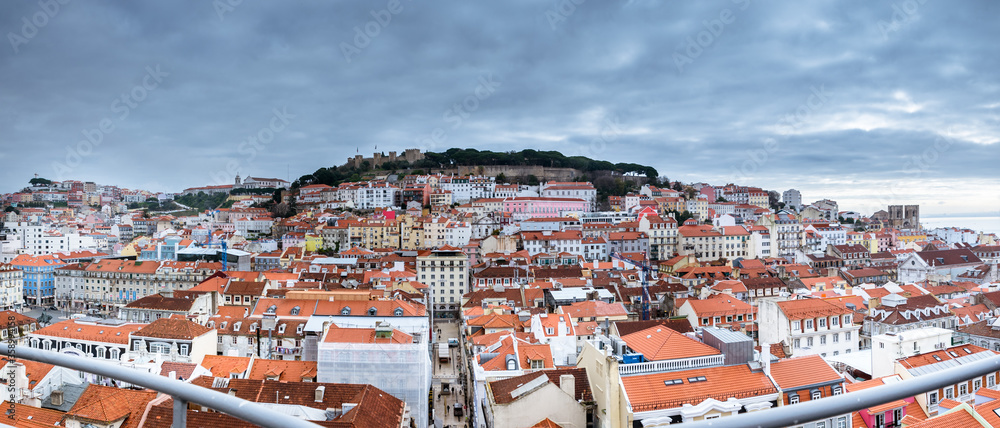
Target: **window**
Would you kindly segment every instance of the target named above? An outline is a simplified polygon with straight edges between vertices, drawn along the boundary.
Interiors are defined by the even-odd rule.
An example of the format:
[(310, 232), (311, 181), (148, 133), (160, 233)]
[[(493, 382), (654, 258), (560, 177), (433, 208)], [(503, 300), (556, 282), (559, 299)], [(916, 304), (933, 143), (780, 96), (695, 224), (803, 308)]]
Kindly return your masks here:
[(959, 396), (964, 396), (968, 394), (968, 384), (964, 382), (963, 383), (959, 385)]
[(953, 399), (954, 397), (954, 389), (953, 387), (949, 387), (944, 389), (945, 393), (945, 398), (948, 399)]
[(826, 319), (824, 318), (820, 318), (818, 321), (818, 326), (821, 328), (825, 328), (826, 326)]
[(989, 388), (993, 388), (995, 385), (995, 378), (993, 374), (986, 376), (987, 382), (987, 387)]
[(188, 356), (189, 354), (189, 346), (191, 345), (185, 344), (181, 344), (179, 347), (179, 354), (182, 356)]
[(791, 404), (795, 404), (799, 403), (799, 396), (796, 394), (789, 394), (789, 403)]
[(792, 329), (795, 330), (800, 330), (801, 328), (801, 322), (799, 321), (793, 321), (792, 324)]
[(826, 343), (826, 335), (821, 335), (820, 338), (820, 345), (825, 345)]
[(807, 345), (808, 347), (812, 347), (814, 342), (813, 337), (808, 337), (807, 340)]
[(341, 315), (350, 315), (351, 310), (350, 307), (344, 307), (341, 311)]
[(800, 339), (794, 339), (794, 348), (798, 349), (798, 348), (802, 347), (800, 346), (801, 344)]
[(293, 307), (290, 313), (290, 315), (295, 316), (299, 315), (300, 311), (301, 308), (298, 306), (294, 306), (296, 307)]
[(980, 388), (981, 390), (982, 380), (980, 379), (976, 379), (974, 380), (973, 381), (973, 390), (974, 392), (979, 390)]
[(831, 325), (834, 326), (838, 326), (839, 324), (839, 316), (835, 316), (831, 318)]
[(813, 320), (807, 320), (806, 319), (805, 324), (806, 329), (813, 329)]
[(370, 316), (374, 316), (377, 315), (377, 310), (375, 307), (371, 307), (368, 311), (368, 315)]
[(842, 394), (842, 387), (840, 386), (834, 386), (832, 389), (832, 394), (835, 396), (837, 396)]
[(938, 392), (934, 391), (936, 392), (930, 392), (929, 395), (928, 400), (930, 405), (934, 405), (938, 403)]
[(845, 337), (846, 342), (847, 341), (851, 340), (851, 337), (852, 333), (848, 331), (844, 333)]
[(811, 399), (813, 400), (817, 400), (821, 398), (822, 398), (822, 393), (818, 390), (813, 390), (811, 393)]
[(839, 333), (835, 333), (831, 335), (832, 337), (832, 342), (834, 343), (838, 343), (839, 341)]
[(842, 416), (837, 419), (837, 428), (848, 428), (847, 423), (846, 417)]

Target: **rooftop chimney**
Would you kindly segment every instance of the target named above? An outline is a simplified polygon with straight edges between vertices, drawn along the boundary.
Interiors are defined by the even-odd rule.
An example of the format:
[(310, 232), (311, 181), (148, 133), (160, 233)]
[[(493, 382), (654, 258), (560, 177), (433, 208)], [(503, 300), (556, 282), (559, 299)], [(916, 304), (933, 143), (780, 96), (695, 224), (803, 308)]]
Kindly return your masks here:
[(560, 382), (560, 388), (567, 394), (571, 397), (575, 399), (575, 376), (571, 374), (564, 374), (559, 376)]

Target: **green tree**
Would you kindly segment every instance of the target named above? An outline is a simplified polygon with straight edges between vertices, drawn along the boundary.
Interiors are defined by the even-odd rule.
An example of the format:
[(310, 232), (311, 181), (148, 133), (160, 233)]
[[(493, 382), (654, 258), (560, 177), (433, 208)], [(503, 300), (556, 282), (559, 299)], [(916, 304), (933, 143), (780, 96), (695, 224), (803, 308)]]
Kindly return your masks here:
[(495, 180), (497, 184), (507, 183), (507, 177), (502, 172), (496, 176)]
[(37, 177), (29, 180), (29, 184), (33, 186), (47, 186), (52, 184), (51, 180), (39, 177)]

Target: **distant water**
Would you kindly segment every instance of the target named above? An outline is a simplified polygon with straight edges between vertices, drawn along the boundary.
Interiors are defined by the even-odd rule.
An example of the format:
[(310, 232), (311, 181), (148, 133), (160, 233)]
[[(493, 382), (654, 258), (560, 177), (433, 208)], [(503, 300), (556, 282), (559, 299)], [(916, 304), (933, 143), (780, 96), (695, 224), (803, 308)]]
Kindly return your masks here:
[(954, 227), (965, 228), (983, 232), (1000, 234), (1000, 217), (921, 217), (920, 221), (925, 229), (932, 229), (940, 227)]

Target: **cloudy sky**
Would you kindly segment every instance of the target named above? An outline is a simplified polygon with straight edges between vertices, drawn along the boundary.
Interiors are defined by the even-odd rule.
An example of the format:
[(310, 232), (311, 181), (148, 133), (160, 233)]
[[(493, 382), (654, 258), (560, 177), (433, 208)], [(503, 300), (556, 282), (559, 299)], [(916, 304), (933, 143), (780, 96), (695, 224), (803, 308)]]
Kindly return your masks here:
[(0, 2), (0, 28), (6, 35), (0, 61), (0, 193), (18, 190), (35, 173), (50, 179), (75, 179), (162, 191), (230, 181), (234, 174), (295, 178), (323, 166), (341, 165), (349, 155), (418, 147), (438, 151), (453, 147), (501, 150), (548, 149), (613, 161), (649, 164), (674, 181), (748, 184), (776, 190), (800, 189), (806, 202), (826, 197), (840, 201), (841, 208), (870, 212), (890, 203), (920, 203), (923, 214), (1000, 213), (1000, 132), (1000, 25), (1000, 3), (987, 1), (953, 4), (936, 0), (782, 2), (779, 7), (750, 0), (690, 2), (574, 0), (436, 3), (406, 0), (355, 2), (252, 2), (248, 1), (92, 2), (49, 0)]

